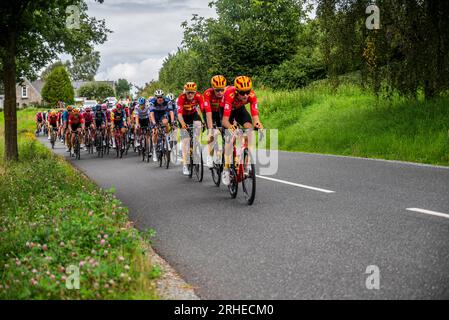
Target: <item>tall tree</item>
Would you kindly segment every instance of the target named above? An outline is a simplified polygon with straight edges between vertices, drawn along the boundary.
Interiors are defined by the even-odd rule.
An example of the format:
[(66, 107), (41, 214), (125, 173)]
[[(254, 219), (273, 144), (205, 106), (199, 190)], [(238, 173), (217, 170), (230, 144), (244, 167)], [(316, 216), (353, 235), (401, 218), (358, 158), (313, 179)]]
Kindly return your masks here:
[(71, 63), (67, 60), (66, 62), (58, 61), (52, 63), (43, 70), (40, 76), (41, 81), (42, 80), (46, 80), (46, 79), (51, 73), (55, 68), (60, 67), (62, 66), (66, 68), (66, 71)]
[(92, 52), (85, 54), (81, 56), (74, 56), (72, 61), (69, 67), (69, 71), (73, 80), (78, 81), (82, 80), (85, 81), (93, 81), (99, 67), (100, 63), (100, 53), (97, 51), (92, 51)]
[(106, 83), (96, 82), (90, 82), (81, 86), (78, 90), (78, 96), (85, 97), (89, 99), (99, 100), (103, 100), (108, 97), (116, 95), (112, 86)]
[[(78, 56), (91, 51), (93, 44), (106, 42), (108, 30), (105, 26), (105, 22), (94, 18), (87, 15), (87, 4), (82, 0), (2, 0), (0, 4), (0, 55), (5, 91), (5, 159), (9, 160), (18, 160), (17, 132), (16, 83), (25, 76), (31, 79), (36, 78), (36, 72), (44, 67), (48, 62), (56, 59), (58, 54), (65, 52)], [(104, 0), (96, 0), (102, 4)], [(68, 15), (64, 16), (67, 11)]]
[(118, 80), (115, 85), (116, 93), (118, 97), (122, 97), (125, 98), (129, 96), (132, 85), (133, 84), (129, 83), (126, 79), (118, 79)]
[(47, 77), (44, 86), (42, 89), (42, 98), (52, 106), (56, 105), (57, 101), (64, 101), (65, 103), (72, 104), (74, 101), (74, 90), (72, 86), (70, 78), (64, 66), (60, 66), (53, 69), (51, 73)]

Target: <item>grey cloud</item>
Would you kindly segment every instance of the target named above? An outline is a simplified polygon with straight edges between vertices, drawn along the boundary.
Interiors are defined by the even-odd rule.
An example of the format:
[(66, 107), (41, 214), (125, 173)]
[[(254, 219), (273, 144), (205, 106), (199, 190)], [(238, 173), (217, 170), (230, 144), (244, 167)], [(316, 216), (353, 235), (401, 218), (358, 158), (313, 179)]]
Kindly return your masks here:
[(210, 17), (216, 15), (214, 10), (208, 7), (209, 0), (167, 0), (163, 1), (153, 0), (133, 0), (129, 1), (119, 0), (107, 0), (102, 4), (89, 0), (89, 15), (94, 16), (100, 19), (105, 19), (107, 27), (114, 32), (109, 35), (106, 43), (95, 48), (101, 53), (101, 64), (97, 76), (107, 77), (116, 75), (116, 71), (126, 65), (143, 66), (148, 67), (148, 61), (154, 61), (155, 65), (151, 67), (146, 78), (133, 79), (141, 84), (157, 77), (157, 71), (161, 66), (161, 61), (171, 52), (175, 51), (181, 44), (183, 31), (180, 25), (184, 20), (189, 20), (194, 13), (203, 16)]

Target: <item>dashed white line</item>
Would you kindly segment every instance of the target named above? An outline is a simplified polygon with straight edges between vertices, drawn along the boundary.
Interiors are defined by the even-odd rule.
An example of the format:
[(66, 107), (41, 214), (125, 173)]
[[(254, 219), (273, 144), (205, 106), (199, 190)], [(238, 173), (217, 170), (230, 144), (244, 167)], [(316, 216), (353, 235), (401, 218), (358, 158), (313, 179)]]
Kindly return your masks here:
[(449, 219), (449, 214), (438, 212), (433, 211), (424, 209), (416, 208), (406, 208), (406, 210), (415, 212), (427, 214), (436, 216), (440, 217), (447, 218)]
[(298, 187), (312, 190), (330, 194), (331, 193), (335, 193), (335, 191), (314, 187), (301, 184), (299, 184), (283, 180), (281, 180), (273, 178), (265, 177), (267, 176), (256, 175), (256, 177), (267, 180), (285, 184), (294, 186)]

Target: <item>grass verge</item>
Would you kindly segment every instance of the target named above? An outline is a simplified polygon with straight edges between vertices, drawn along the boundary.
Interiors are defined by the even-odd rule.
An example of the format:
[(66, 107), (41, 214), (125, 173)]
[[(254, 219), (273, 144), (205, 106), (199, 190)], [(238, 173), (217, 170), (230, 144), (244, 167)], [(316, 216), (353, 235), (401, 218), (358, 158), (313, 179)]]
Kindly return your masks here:
[(449, 97), (440, 97), (432, 101), (408, 100), (397, 96), (389, 100), (377, 97), (355, 85), (345, 84), (338, 88), (336, 92), (331, 91), (327, 85), (319, 84), (299, 90), (289, 91), (258, 90), (261, 119), (266, 128), (279, 129), (279, 150), (298, 151), (406, 161), (449, 166)]
[[(128, 211), (113, 194), (113, 190), (103, 191), (82, 175), (61, 158), (55, 156), (34, 138), (34, 115), (36, 110), (19, 111), (19, 141), (20, 161), (6, 165), (2, 158), (0, 165), (0, 238), (0, 299), (156, 299), (154, 280), (160, 273), (158, 266), (152, 266), (144, 246), (148, 245), (153, 230), (143, 236), (136, 230), (128, 218)], [(80, 288), (71, 290), (66, 287), (67, 278), (74, 276), (68, 272), (72, 267), (79, 268), (79, 278)], [(0, 142), (0, 151), (3, 156), (3, 138)], [(3, 114), (0, 114), (0, 120), (3, 125)]]

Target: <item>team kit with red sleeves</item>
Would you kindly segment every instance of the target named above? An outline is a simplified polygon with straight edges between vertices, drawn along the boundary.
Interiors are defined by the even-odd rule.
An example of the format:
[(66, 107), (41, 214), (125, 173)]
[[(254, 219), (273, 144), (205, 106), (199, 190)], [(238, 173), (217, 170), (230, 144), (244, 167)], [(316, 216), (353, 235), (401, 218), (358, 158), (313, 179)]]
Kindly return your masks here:
[[(180, 128), (180, 152), (182, 156), (182, 174), (192, 176), (192, 162), (188, 162), (188, 156), (192, 154), (192, 145), (189, 139), (193, 136), (193, 141), (200, 140), (202, 129), (207, 129), (207, 140), (208, 148), (206, 166), (210, 167), (216, 166), (217, 158), (213, 160), (214, 150), (211, 146), (220, 132), (225, 145), (225, 130), (234, 133), (240, 126), (244, 130), (263, 129), (259, 116), (257, 98), (250, 78), (245, 76), (239, 76), (235, 78), (233, 86), (227, 86), (224, 76), (218, 75), (211, 78), (211, 86), (201, 94), (198, 90), (195, 82), (186, 82), (181, 93), (176, 100), (173, 94), (165, 95), (163, 91), (159, 89), (155, 91), (154, 96), (147, 99), (142, 97), (132, 103), (120, 101), (111, 109), (108, 101), (100, 102), (92, 109), (88, 106), (85, 110), (69, 106), (64, 110), (49, 112), (47, 120), (48, 127), (57, 130), (71, 155), (71, 147), (74, 134), (78, 132), (81, 136), (81, 142), (86, 131), (92, 128), (93, 134), (103, 133), (105, 138), (104, 145), (108, 147), (116, 148), (115, 141), (118, 134), (128, 137), (133, 144), (135, 152), (143, 152), (137, 138), (141, 132), (140, 128), (149, 128), (153, 135), (152, 151), (153, 160), (158, 161), (156, 156), (158, 143), (161, 132), (154, 129), (160, 124), (170, 136), (169, 152), (173, 147), (173, 140), (178, 140), (177, 135), (170, 134)], [(221, 165), (221, 179), (225, 185), (229, 186), (231, 178), (237, 181), (244, 180), (246, 176), (236, 177), (236, 171), (228, 157), (223, 157)], [(38, 126), (43, 125), (44, 119), (43, 114), (39, 111), (36, 115), (36, 122)], [(233, 141), (226, 140), (226, 148), (234, 146), (235, 154), (235, 137)], [(234, 172), (229, 173), (230, 168), (234, 168)], [(249, 112), (245, 106), (249, 105)]]

